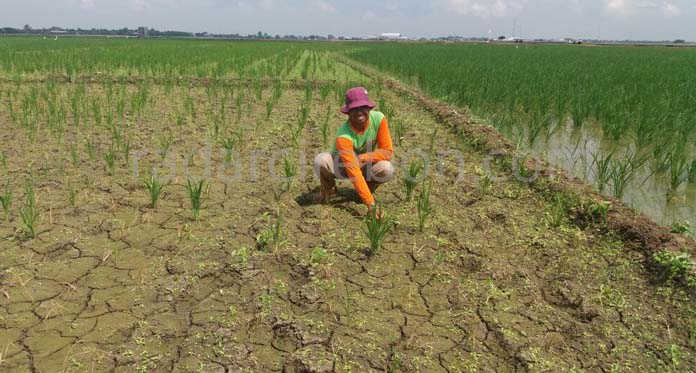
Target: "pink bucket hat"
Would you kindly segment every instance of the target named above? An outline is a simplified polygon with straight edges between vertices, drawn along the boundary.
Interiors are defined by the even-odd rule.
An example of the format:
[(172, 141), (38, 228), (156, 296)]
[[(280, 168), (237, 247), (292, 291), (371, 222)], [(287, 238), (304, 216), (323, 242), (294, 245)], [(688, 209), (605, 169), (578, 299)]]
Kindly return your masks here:
[(358, 107), (367, 106), (371, 109), (375, 107), (375, 104), (369, 99), (368, 95), (368, 91), (363, 87), (357, 87), (351, 89), (346, 92), (345, 99), (346, 104), (341, 110), (342, 113), (347, 114), (353, 109)]

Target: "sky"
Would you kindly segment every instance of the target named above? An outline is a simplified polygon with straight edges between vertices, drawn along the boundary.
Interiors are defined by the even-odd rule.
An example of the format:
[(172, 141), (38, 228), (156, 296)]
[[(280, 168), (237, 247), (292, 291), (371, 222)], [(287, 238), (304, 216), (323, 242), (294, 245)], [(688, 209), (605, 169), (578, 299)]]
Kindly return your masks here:
[(657, 40), (685, 39), (696, 42), (696, 0), (435, 0), (427, 1), (405, 0), (352, 0), (131, 0), (0, 0), (0, 27), (22, 27), (26, 24), (36, 28), (56, 26), (74, 28), (134, 28), (144, 26), (162, 30), (201, 32), (251, 34), (260, 31), (272, 34), (366, 36), (389, 32), (400, 33), (410, 37), (433, 37), (450, 35), (496, 37), (501, 35), (528, 38), (559, 38)]

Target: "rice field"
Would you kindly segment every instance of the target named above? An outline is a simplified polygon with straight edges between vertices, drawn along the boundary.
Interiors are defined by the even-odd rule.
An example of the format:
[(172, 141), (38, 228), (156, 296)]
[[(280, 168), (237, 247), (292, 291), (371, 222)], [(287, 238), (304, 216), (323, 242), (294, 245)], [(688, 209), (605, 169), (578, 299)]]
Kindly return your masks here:
[[(462, 119), (443, 120), (437, 106), (411, 86), (390, 82), (348, 62), (336, 53), (358, 53), (366, 45), (182, 40), (0, 37), (0, 307), (0, 371), (353, 372), (598, 371), (682, 371), (696, 366), (696, 319), (688, 228), (675, 235), (584, 190), (562, 193), (553, 177), (524, 182), (514, 178), (510, 164), (492, 162), (482, 144), (465, 135)], [(363, 85), (389, 119), (395, 153), (396, 176), (375, 193), (387, 217), (369, 214), (349, 183), (339, 182), (338, 193), (327, 206), (311, 203), (320, 183), (312, 173), (312, 157), (329, 149), (344, 115), (339, 112), (346, 88)], [(638, 236), (612, 228), (617, 219), (634, 223)], [(509, 177), (494, 180), (487, 172)]]
[(669, 226), (676, 223), (696, 222), (696, 51), (692, 48), (666, 48), (524, 45), (421, 45), (375, 44), (350, 52), (351, 57), (377, 67), (421, 88), (434, 97), (461, 107), (467, 107), (530, 153), (541, 156), (593, 185), (600, 191), (622, 199), (660, 223)]

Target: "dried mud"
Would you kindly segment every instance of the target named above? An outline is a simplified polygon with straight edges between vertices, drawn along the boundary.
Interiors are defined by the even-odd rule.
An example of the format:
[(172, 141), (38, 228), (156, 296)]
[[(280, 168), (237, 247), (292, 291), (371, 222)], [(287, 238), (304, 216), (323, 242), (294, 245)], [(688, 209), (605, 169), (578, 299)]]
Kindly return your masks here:
[[(287, 88), (269, 121), (265, 119), (263, 101), (253, 102), (245, 118), (241, 153), (243, 181), (227, 184), (211, 179), (199, 221), (192, 220), (184, 190), (184, 157), (193, 148), (205, 153), (204, 115), (180, 128), (161, 120), (177, 109), (171, 97), (183, 94), (184, 87), (167, 94), (160, 86), (153, 91), (157, 103), (151, 113), (126, 127), (136, 149), (157, 148), (157, 136), (168, 127), (174, 128), (173, 152), (179, 163), (156, 208), (151, 208), (141, 176), (133, 179), (131, 165), (120, 158), (114, 175), (107, 173), (99, 156), (92, 160), (83, 151), (77, 168), (67, 162), (65, 146), (79, 136), (73, 132), (59, 144), (52, 138), (31, 146), (22, 130), (13, 129), (7, 113), (0, 108), (3, 148), (8, 157), (6, 171), (21, 198), (20, 182), (31, 168), (42, 216), (36, 239), (23, 239), (17, 230), (21, 220), (15, 211), (0, 230), (0, 371), (280, 371), (291, 372), (378, 371), (464, 372), (471, 371), (640, 371), (691, 370), (696, 364), (694, 302), (682, 288), (654, 283), (654, 276), (644, 265), (645, 253), (632, 247), (668, 247), (674, 238), (644, 220), (627, 220), (621, 206), (610, 215), (611, 228), (549, 223), (548, 197), (536, 187), (510, 180), (481, 187), (481, 169), (489, 149), (513, 150), (492, 130), (464, 125), (466, 116), (420, 97), (406, 96), (395, 81), (369, 89), (395, 108), (396, 118), (409, 126), (402, 144), (396, 147), (399, 176), (378, 190), (378, 198), (398, 222), (375, 258), (364, 255), (367, 243), (358, 214), (363, 209), (346, 183), (331, 206), (306, 204), (318, 183), (310, 169), (311, 157), (323, 149), (318, 127), (328, 107), (333, 108), (332, 124), (341, 120), (338, 100), (312, 98), (310, 119), (299, 148), (307, 156), (301, 163), (306, 167), (289, 191), (281, 192), (282, 180), (272, 179), (267, 168), (252, 182), (247, 155), (253, 150), (267, 152), (288, 146), (287, 127), (294, 123), (305, 92)], [(404, 200), (401, 160), (413, 148), (428, 149), (429, 136), (437, 128), (436, 149), (457, 149), (463, 161), (443, 156), (442, 173), (433, 179), (434, 215), (419, 233), (415, 202)], [(275, 246), (260, 239), (280, 218), (281, 238)], [(201, 87), (185, 88), (205, 111), (206, 92)], [(199, 176), (206, 166), (199, 155), (187, 171)], [(159, 166), (158, 157), (141, 158), (141, 170)], [(103, 133), (94, 133), (98, 149), (103, 151), (109, 142)], [(79, 189), (75, 208), (69, 202), (68, 183)], [(223, 164), (220, 151), (212, 151), (214, 168)], [(324, 248), (327, 254), (313, 257), (313, 248)], [(572, 183), (563, 179), (553, 187), (564, 188)], [(462, 166), (467, 177), (459, 178), (458, 167)], [(269, 164), (263, 154), (256, 164)]]

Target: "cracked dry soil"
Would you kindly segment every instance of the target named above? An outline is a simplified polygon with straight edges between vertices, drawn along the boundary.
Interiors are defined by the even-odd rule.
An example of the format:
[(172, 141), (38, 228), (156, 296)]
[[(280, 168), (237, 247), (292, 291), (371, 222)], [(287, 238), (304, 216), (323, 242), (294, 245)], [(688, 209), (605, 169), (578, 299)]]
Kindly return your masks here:
[[(287, 129), (295, 120), (305, 92), (289, 86), (268, 121), (262, 100), (249, 99), (243, 123), (232, 124), (231, 131), (243, 130), (236, 157), (243, 180), (225, 185), (220, 178), (237, 170), (223, 167), (223, 154), (212, 144), (212, 175), (199, 221), (193, 221), (184, 189), (186, 170), (196, 177), (206, 171), (205, 111), (220, 104), (209, 104), (204, 85), (167, 89), (155, 84), (153, 109), (141, 118), (132, 118), (124, 129), (136, 149), (157, 149), (157, 139), (170, 127), (173, 138), (172, 154), (176, 167), (163, 167), (156, 150), (139, 158), (140, 175), (134, 178), (132, 164), (119, 156), (114, 176), (107, 172), (100, 154), (91, 159), (82, 146), (80, 163), (73, 167), (66, 157), (69, 144), (79, 143), (82, 135), (69, 130), (61, 144), (49, 136), (32, 146), (23, 132), (12, 128), (6, 111), (0, 110), (3, 147), (8, 155), (6, 172), (16, 188), (16, 205), (21, 204), (21, 182), (31, 172), (42, 213), (37, 238), (22, 240), (16, 211), (0, 228), (0, 371), (163, 371), (252, 372), (411, 371), (434, 372), (500, 371), (687, 371), (696, 366), (694, 302), (682, 288), (656, 282), (644, 265), (643, 253), (626, 248), (621, 238), (594, 226), (580, 228), (568, 222), (556, 227), (549, 223), (549, 201), (534, 188), (512, 180), (481, 187), (480, 177), (486, 157), (417, 104), (387, 88), (370, 87), (371, 94), (395, 107), (394, 119), (407, 125), (406, 134), (395, 152), (399, 175), (377, 192), (378, 198), (398, 221), (378, 255), (368, 259), (359, 203), (345, 182), (331, 206), (305, 204), (317, 182), (310, 169), (312, 157), (323, 149), (319, 127), (327, 112), (332, 128), (340, 122), (339, 101), (332, 95), (325, 101), (315, 95), (310, 102), (310, 116), (298, 148), (287, 153), (296, 158), (302, 153), (300, 174), (288, 191), (282, 192), (281, 181), (268, 176), (271, 150), (288, 147)], [(430, 134), (438, 129), (434, 150), (458, 150), (464, 159), (442, 155), (441, 173), (433, 179), (433, 216), (419, 233), (415, 201), (404, 201), (402, 163), (413, 148), (429, 152)], [(180, 104), (166, 98), (191, 94), (197, 102), (199, 116), (181, 127), (164, 120)], [(142, 178), (153, 166), (170, 179), (156, 208), (151, 208)], [(263, 237), (280, 220), (281, 240), (275, 245), (264, 242)], [(92, 134), (99, 153), (109, 146), (106, 131), (94, 130)], [(252, 181), (252, 150), (258, 151), (256, 181)], [(101, 84), (87, 84), (88, 95), (101, 95)], [(70, 184), (78, 191), (74, 208), (69, 202)], [(234, 104), (229, 104), (230, 118), (234, 118)], [(458, 179), (460, 164), (466, 176)], [(283, 168), (278, 157), (275, 170)]]

